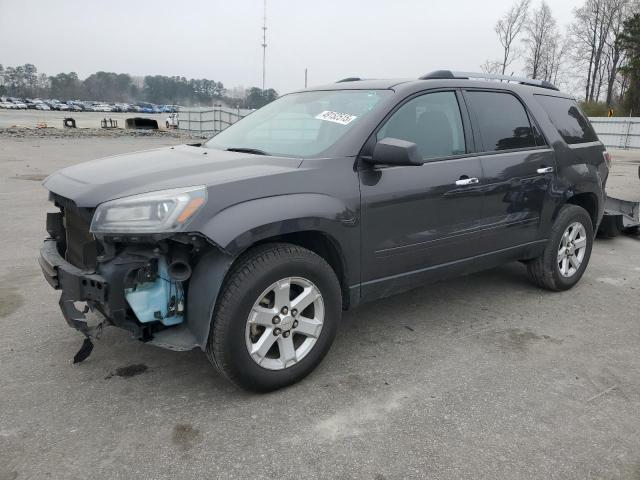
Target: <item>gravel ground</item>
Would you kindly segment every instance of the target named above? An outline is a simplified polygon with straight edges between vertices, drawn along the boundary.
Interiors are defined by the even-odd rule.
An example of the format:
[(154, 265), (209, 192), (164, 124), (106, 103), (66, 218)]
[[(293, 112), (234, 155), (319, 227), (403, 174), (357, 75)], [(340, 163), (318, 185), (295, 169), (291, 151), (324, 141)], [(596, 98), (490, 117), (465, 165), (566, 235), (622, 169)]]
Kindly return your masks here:
[(268, 395), (248, 394), (229, 385), (211, 368), (201, 351), (177, 353), (138, 343), (121, 330), (107, 328), (88, 361), (72, 366), (71, 359), (83, 340), (79, 334), (66, 326), (57, 306), (58, 294), (43, 281), (36, 259), (44, 233), (44, 212), (51, 208), (39, 181), (47, 174), (66, 165), (101, 156), (180, 143), (181, 139), (167, 136), (98, 138), (20, 138), (0, 135), (0, 237), (4, 242), (0, 261), (0, 479), (53, 479), (328, 478), (376, 480), (414, 478), (461, 479), (640, 479), (640, 237), (625, 236), (596, 242), (587, 275), (575, 289), (564, 293), (548, 293), (529, 284), (523, 266), (516, 263), (372, 303), (346, 314), (334, 347), (319, 368), (300, 384)]
[(24, 127), (35, 127), (39, 122), (45, 122), (49, 128), (63, 128), (63, 120), (69, 117), (74, 118), (78, 128), (100, 128), (102, 119), (110, 119), (117, 120), (119, 127), (124, 128), (126, 118), (141, 117), (155, 119), (160, 127), (164, 127), (168, 114), (153, 114), (131, 113), (105, 112), (75, 112), (53, 111), (23, 110), (6, 110), (0, 109), (0, 128), (8, 128), (13, 126)]
[(93, 138), (109, 138), (131, 137), (138, 138), (142, 137), (161, 138), (170, 138), (181, 139), (186, 142), (192, 139), (200, 139), (207, 138), (197, 135), (175, 130), (166, 130), (124, 129), (120, 128), (112, 129), (90, 128), (70, 128), (66, 129), (50, 128), (10, 127), (8, 128), (0, 128), (0, 139), (6, 138), (19, 139), (68, 139), (66, 140)]

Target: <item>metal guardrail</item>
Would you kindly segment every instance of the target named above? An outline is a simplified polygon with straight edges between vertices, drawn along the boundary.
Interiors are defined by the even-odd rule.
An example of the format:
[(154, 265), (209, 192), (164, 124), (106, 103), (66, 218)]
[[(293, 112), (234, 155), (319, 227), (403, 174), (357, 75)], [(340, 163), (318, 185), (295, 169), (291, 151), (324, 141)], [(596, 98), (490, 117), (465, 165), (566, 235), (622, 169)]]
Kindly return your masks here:
[(193, 132), (198, 132), (211, 135), (219, 132), (236, 122), (251, 112), (251, 110), (236, 109), (232, 109), (220, 105), (207, 109), (192, 109), (180, 108), (178, 114), (178, 129)]
[(599, 138), (608, 148), (625, 149), (640, 149), (640, 117), (589, 117), (590, 120)]

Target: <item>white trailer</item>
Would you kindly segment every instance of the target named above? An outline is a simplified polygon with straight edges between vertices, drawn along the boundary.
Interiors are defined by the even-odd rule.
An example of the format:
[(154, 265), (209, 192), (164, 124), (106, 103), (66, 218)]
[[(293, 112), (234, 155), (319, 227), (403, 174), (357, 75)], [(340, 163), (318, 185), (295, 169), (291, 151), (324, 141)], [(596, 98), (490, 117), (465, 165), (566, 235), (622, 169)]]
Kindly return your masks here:
[(598, 232), (601, 236), (610, 237), (616, 236), (623, 232), (630, 232), (637, 233), (640, 228), (640, 150), (618, 150), (612, 152), (612, 164), (606, 188), (607, 196), (605, 207), (605, 213)]

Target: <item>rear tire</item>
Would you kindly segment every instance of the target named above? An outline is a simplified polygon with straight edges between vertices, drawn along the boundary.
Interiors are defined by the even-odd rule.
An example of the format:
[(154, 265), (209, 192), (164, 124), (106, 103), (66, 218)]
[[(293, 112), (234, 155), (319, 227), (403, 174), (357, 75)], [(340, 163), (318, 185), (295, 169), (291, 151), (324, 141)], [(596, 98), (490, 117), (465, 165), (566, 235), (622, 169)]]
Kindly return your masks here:
[(311, 251), (292, 244), (276, 243), (258, 246), (243, 254), (235, 263), (225, 281), (214, 314), (206, 349), (207, 358), (230, 381), (248, 390), (264, 392), (281, 388), (301, 380), (317, 366), (328, 351), (335, 337), (342, 309), (341, 288), (334, 271), (326, 261)]
[(554, 291), (568, 290), (578, 283), (585, 271), (589, 261), (593, 244), (593, 228), (591, 218), (586, 210), (576, 205), (565, 205), (561, 209), (551, 231), (550, 238), (541, 256), (527, 263), (528, 274), (534, 283), (542, 288)]

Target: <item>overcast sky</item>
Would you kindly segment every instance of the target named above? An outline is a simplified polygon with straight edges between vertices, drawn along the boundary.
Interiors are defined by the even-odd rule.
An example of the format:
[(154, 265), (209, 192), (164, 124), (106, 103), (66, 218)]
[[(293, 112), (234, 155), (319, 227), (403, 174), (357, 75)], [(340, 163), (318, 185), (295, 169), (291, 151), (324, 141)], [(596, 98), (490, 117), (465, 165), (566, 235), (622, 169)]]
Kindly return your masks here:
[[(31, 63), (47, 74), (75, 71), (83, 78), (99, 70), (137, 75), (158, 74), (212, 79), (223, 82), (225, 86), (262, 86), (262, 0), (0, 0), (0, 62), (4, 66)], [(328, 83), (347, 76), (377, 77), (416, 77), (432, 70), (446, 68), (477, 71), (486, 58), (500, 58), (501, 51), (493, 28), (496, 21), (511, 4), (510, 0), (267, 0), (267, 85), (282, 93), (304, 87), (304, 68), (309, 68), (309, 85)], [(559, 24), (563, 26), (572, 20), (572, 11), (583, 0), (546, 0)], [(521, 65), (511, 67), (518, 73)]]

